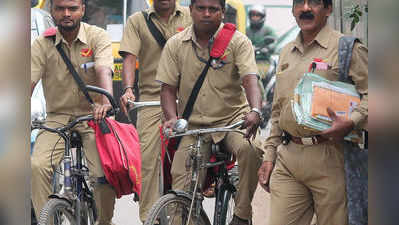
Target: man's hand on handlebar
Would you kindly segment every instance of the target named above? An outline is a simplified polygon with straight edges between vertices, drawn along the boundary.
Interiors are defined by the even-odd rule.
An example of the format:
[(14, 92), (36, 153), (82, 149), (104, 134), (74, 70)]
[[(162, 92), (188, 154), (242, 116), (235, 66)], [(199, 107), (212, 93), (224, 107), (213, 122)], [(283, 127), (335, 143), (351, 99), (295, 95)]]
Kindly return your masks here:
[(246, 129), (246, 133), (244, 137), (248, 139), (253, 138), (251, 139), (255, 139), (257, 132), (257, 130), (260, 124), (261, 119), (259, 114), (253, 111), (252, 111), (248, 113), (243, 117), (243, 120), (245, 120), (244, 124), (242, 126), (243, 129), (247, 128)]
[(112, 109), (112, 108), (111, 104), (95, 104), (93, 108), (93, 115), (95, 122), (97, 122), (101, 119), (105, 118), (107, 114), (108, 111)]
[(166, 133), (164, 132), (169, 132), (173, 131), (173, 127), (174, 128), (177, 121), (177, 119), (175, 116), (174, 118), (167, 120), (163, 122), (163, 132)]
[(132, 88), (127, 88), (124, 94), (120, 97), (121, 107), (122, 111), (124, 112), (127, 117), (128, 115), (128, 110), (129, 106), (131, 106), (129, 102), (127, 101), (131, 101), (134, 102), (135, 100), (135, 94), (134, 96)]

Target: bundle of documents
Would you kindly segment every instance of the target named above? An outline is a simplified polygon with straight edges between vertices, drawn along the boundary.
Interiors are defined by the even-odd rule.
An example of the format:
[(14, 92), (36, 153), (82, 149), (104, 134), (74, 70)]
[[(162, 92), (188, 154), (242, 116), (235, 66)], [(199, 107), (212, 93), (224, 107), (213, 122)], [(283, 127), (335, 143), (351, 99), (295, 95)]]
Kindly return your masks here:
[[(348, 119), (350, 118), (351, 114), (360, 102), (360, 97), (355, 88), (354, 85), (337, 81), (330, 81), (316, 74), (310, 73), (306, 73), (300, 81), (295, 89), (295, 94), (294, 101), (292, 101), (292, 110), (296, 118), (298, 124), (312, 130), (322, 131), (330, 127), (332, 121), (328, 116), (327, 107), (330, 107), (338, 116), (342, 116)], [(358, 142), (361, 138), (356, 134), (351, 132), (345, 139)]]

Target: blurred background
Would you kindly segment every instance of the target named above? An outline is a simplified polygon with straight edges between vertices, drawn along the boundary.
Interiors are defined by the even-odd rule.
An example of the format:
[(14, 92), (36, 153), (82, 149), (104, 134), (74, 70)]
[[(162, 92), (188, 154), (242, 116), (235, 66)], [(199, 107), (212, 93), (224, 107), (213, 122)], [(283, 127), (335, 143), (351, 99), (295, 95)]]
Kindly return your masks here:
[[(371, 96), (369, 106), (373, 118), (369, 120), (370, 140), (369, 213), (369, 223), (375, 225), (390, 225), (398, 224), (399, 218), (398, 209), (399, 195), (397, 191), (399, 187), (398, 135), (399, 119), (398, 115), (399, 105), (399, 77), (395, 71), (396, 60), (399, 56), (398, 38), (399, 32), (397, 22), (399, 18), (399, 2), (394, 0), (367, 1), (363, 0), (334, 0), (334, 14), (330, 19), (330, 24), (345, 33), (351, 33), (361, 38), (363, 42), (367, 44), (370, 50), (370, 71), (369, 75)], [(0, 113), (0, 224), (9, 224), (13, 225), (30, 224), (30, 163), (29, 159), (30, 147), (30, 69), (30, 44), (32, 28), (29, 20), (32, 1), (1, 0), (0, 5), (0, 67), (2, 72), (0, 78), (0, 101), (2, 105)], [(129, 15), (133, 12), (126, 9), (148, 7), (149, 2), (144, 2), (133, 0), (124, 7), (123, 1), (111, 0), (89, 0), (87, 4), (92, 6), (93, 13), (99, 13), (94, 17), (85, 19), (90, 22), (98, 24), (108, 30), (111, 34), (115, 34), (114, 40), (118, 41), (117, 32), (117, 26), (111, 26), (107, 29), (107, 24), (123, 24), (124, 14)], [(248, 10), (249, 5), (256, 3), (268, 6), (266, 23), (276, 29), (276, 33), (280, 36), (290, 29), (295, 23), (291, 14), (292, 1), (278, 0), (253, 1), (243, 0), (244, 9)], [(95, 7), (100, 7), (104, 9), (105, 22), (101, 22), (100, 11)], [(359, 21), (351, 32), (352, 20)], [(40, 7), (46, 10), (45, 2)], [(38, 5), (43, 1), (37, 0)], [(248, 25), (247, 19), (243, 24)]]

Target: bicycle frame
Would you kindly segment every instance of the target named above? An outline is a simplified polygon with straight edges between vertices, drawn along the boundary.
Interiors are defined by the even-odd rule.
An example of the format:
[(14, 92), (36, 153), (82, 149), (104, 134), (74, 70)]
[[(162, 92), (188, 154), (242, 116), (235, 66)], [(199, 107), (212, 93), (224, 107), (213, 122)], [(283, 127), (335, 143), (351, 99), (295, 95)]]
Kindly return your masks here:
[[(49, 196), (49, 198), (57, 198), (64, 199), (71, 203), (74, 210), (75, 219), (77, 225), (81, 225), (81, 203), (87, 197), (91, 200), (93, 195), (84, 177), (88, 174), (88, 170), (84, 170), (82, 154), (82, 142), (78, 133), (78, 132), (72, 130), (73, 127), (82, 122), (92, 120), (94, 116), (90, 115), (86, 116), (82, 116), (77, 118), (65, 126), (57, 128), (51, 128), (44, 125), (44, 121), (32, 121), (32, 125), (33, 129), (39, 128), (59, 135), (64, 140), (65, 146), (63, 161), (64, 161), (64, 193), (55, 193)], [(107, 116), (110, 116), (120, 111), (111, 95), (105, 89), (87, 85), (87, 90), (105, 95), (108, 99), (112, 106), (113, 110), (107, 112)], [(76, 146), (76, 168), (72, 166), (72, 155), (71, 148)], [(89, 202), (90, 204), (94, 204), (94, 200)], [(94, 210), (94, 218), (96, 218), (96, 213)]]
[(201, 169), (205, 169), (217, 166), (221, 166), (217, 176), (217, 191), (215, 205), (214, 224), (218, 225), (220, 220), (223, 224), (222, 217), (222, 207), (228, 196), (226, 196), (227, 190), (235, 191), (235, 187), (230, 181), (227, 176), (226, 159), (215, 162), (204, 162), (203, 157), (200, 150), (202, 142), (202, 138), (204, 134), (220, 132), (236, 132), (241, 134), (245, 133), (236, 129), (243, 124), (244, 121), (240, 121), (236, 123), (225, 127), (190, 130), (181, 133), (165, 131), (165, 135), (169, 138), (173, 137), (186, 136), (191, 135), (196, 137), (196, 141), (195, 144), (189, 146), (192, 172), (191, 181), (189, 192), (192, 195), (190, 209), (189, 211), (187, 225), (190, 223), (192, 212), (194, 218), (198, 218), (202, 208), (202, 202), (204, 198), (201, 192), (202, 188), (202, 183), (199, 182), (199, 174)]

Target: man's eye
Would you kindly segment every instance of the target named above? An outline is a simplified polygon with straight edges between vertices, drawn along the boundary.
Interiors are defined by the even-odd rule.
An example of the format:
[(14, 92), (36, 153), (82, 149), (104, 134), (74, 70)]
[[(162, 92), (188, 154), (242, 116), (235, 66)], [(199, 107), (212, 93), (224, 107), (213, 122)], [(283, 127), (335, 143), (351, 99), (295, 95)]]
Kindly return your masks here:
[(294, 0), (294, 4), (304, 4), (304, 0)]
[(210, 7), (209, 10), (211, 13), (215, 13), (219, 11), (219, 8), (214, 7)]
[(205, 7), (200, 6), (196, 8), (200, 11), (205, 11), (206, 7)]

